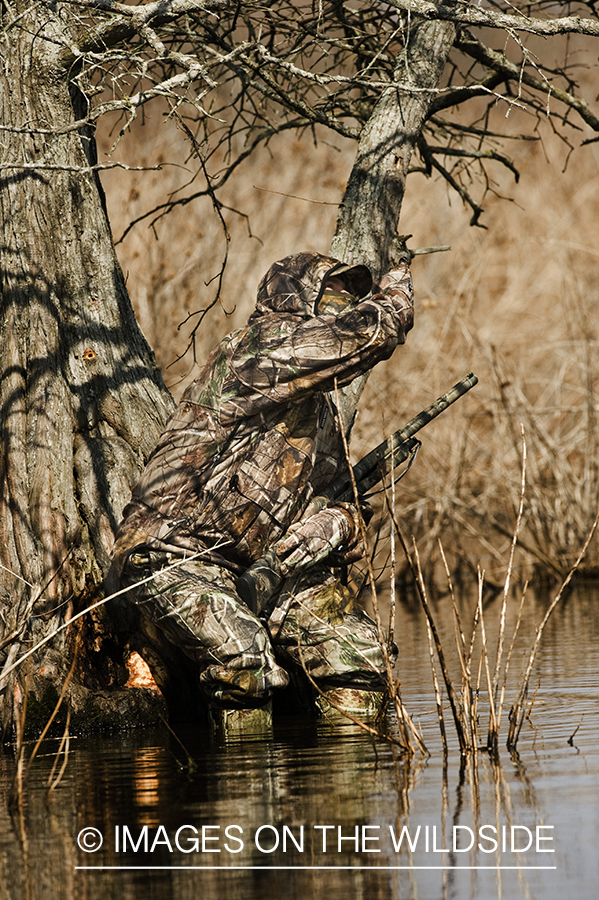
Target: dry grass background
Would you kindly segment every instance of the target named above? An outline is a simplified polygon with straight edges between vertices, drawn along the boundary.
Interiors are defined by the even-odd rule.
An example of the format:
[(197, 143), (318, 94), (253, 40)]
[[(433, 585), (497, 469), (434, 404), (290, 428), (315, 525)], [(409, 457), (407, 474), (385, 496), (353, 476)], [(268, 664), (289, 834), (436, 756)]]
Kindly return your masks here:
[[(411, 247), (450, 244), (453, 250), (413, 260), (417, 320), (405, 346), (371, 374), (351, 441), (355, 460), (471, 370), (478, 374), (480, 385), (425, 430), (417, 463), (397, 488), (398, 516), (407, 535), (414, 534), (430, 573), (438, 566), (438, 538), (442, 539), (454, 570), (473, 567), (483, 559), (489, 582), (501, 581), (518, 506), (521, 472), (521, 422), (527, 444), (527, 492), (520, 554), (515, 569), (524, 577), (565, 571), (576, 556), (597, 510), (597, 390), (598, 318), (596, 310), (597, 220), (599, 213), (599, 144), (579, 148), (563, 171), (568, 149), (547, 130), (540, 142), (512, 142), (508, 149), (522, 173), (520, 184), (496, 165), (492, 171), (498, 196), (487, 195), (483, 220), (487, 230), (469, 227), (469, 213), (441, 180), (410, 177), (399, 230), (412, 234)], [(199, 364), (222, 335), (245, 322), (252, 308), (258, 280), (273, 260), (306, 248), (327, 252), (334, 230), (336, 213), (354, 157), (355, 145), (336, 139), (315, 145), (308, 134), (301, 140), (282, 135), (242, 167), (223, 195), (231, 209), (224, 212), (232, 240), (220, 305), (210, 312), (197, 336), (196, 357)], [(213, 298), (225, 240), (208, 198), (178, 208), (149, 228), (149, 219), (137, 225), (117, 247), (137, 316), (176, 398), (194, 375), (193, 353), (178, 361), (195, 320), (179, 325)], [(131, 220), (164, 201), (165, 194), (197, 190), (195, 181), (182, 189), (195, 170), (180, 132), (156, 113), (121, 143), (120, 158), (133, 164), (179, 163), (145, 173), (114, 171), (103, 174), (113, 232), (117, 240)], [(593, 565), (599, 562), (595, 543), (587, 560)]]

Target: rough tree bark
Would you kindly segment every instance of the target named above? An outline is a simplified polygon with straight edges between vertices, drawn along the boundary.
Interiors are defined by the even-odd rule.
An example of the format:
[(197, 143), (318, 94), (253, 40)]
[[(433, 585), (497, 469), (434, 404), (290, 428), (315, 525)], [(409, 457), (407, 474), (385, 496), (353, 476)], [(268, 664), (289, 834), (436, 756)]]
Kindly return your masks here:
[[(456, 36), (455, 25), (445, 22), (431, 22), (420, 20), (413, 25), (404, 56), (396, 61), (395, 82), (381, 96), (360, 136), (356, 159), (349, 178), (338, 218), (336, 231), (331, 247), (331, 254), (348, 262), (368, 262), (376, 279), (386, 272), (402, 249), (398, 244), (398, 226), (408, 170), (413, 150), (439, 86), (447, 59)], [(342, 390), (340, 400), (341, 414), (347, 430), (351, 427), (358, 401), (368, 378), (366, 373)], [(408, 85), (415, 90), (407, 90), (401, 85)]]
[[(24, 14), (14, 27), (4, 30), (0, 84), (0, 274), (0, 542), (4, 567), (0, 571), (0, 672), (6, 671), (25, 649), (50, 634), (82, 607), (99, 598), (114, 532), (132, 487), (173, 404), (152, 354), (136, 322), (115, 253), (95, 174), (89, 168), (81, 135), (67, 127), (75, 120), (67, 75), (55, 54), (66, 38), (42, 4), (12, 3), (13, 12)], [(31, 698), (30, 707), (52, 700), (78, 647), (77, 667), (71, 685), (71, 705), (86, 717), (89, 694), (121, 685), (126, 671), (112, 638), (110, 616), (102, 609), (67, 630), (0, 683), (1, 725), (9, 726), (26, 691)]]

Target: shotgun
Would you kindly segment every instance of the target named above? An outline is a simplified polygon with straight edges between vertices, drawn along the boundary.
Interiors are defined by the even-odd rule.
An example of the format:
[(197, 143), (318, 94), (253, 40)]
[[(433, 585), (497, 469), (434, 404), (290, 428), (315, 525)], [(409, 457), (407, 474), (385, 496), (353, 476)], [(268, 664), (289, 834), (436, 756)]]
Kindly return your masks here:
[[(359, 497), (365, 497), (366, 493), (399, 465), (414, 455), (421, 443), (413, 436), (479, 382), (475, 374), (469, 373), (466, 377), (372, 450), (355, 465), (352, 470)], [(293, 594), (285, 592), (273, 609), (269, 603), (281, 586), (284, 579), (280, 573), (275, 547), (271, 547), (263, 556), (252, 564), (236, 581), (236, 588), (240, 597), (256, 615), (270, 615), (268, 623), (272, 638), (276, 636), (293, 599)], [(332, 501), (355, 501), (351, 473), (347, 471), (340, 476), (319, 496), (311, 500), (302, 518), (307, 518), (325, 507)]]

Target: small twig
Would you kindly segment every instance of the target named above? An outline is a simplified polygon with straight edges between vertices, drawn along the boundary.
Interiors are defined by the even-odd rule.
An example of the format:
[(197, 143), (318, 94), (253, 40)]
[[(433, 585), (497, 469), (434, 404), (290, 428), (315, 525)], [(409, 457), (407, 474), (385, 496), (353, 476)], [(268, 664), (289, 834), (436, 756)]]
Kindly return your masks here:
[(340, 202), (336, 201), (332, 201), (314, 200), (316, 199), (302, 197), (284, 192), (253, 185), (253, 189), (264, 192), (266, 192), (286, 197), (290, 199), (296, 199), (305, 202), (321, 205), (326, 205), (338, 207)]
[[(20, 803), (22, 795), (22, 791), (24, 772), (24, 741), (26, 713), (28, 702), (29, 692), (28, 688), (30, 673), (30, 665), (28, 665), (23, 692), (23, 700), (20, 716), (14, 715), (16, 730), (16, 768), (12, 791), (12, 795), (18, 797)], [(18, 702), (16, 696), (13, 694), (13, 706), (16, 707)]]
[[(389, 642), (393, 643), (395, 625), (396, 603), (396, 558), (395, 529), (391, 526), (390, 542), (391, 540), (390, 557), (390, 605), (389, 614), (388, 637)], [(396, 480), (392, 475), (391, 482), (391, 505), (392, 517), (395, 518), (396, 510)], [(393, 457), (394, 447), (394, 434), (390, 439), (390, 449), (391, 457)]]
[(497, 720), (499, 729), (503, 707), (509, 669), (512, 655), (517, 635), (521, 624), (525, 600), (528, 587), (528, 581), (524, 586), (517, 618), (512, 637), (506, 658), (503, 675), (502, 684), (497, 706)]
[(524, 718), (523, 707), (533, 666), (544, 629), (551, 615), (561, 599), (565, 590), (579, 567), (584, 557), (596, 530), (599, 520), (599, 512), (595, 519), (582, 549), (555, 597), (549, 607), (542, 621), (538, 627), (526, 669), (523, 676), (520, 688), (510, 714), (510, 726), (507, 741), (507, 746), (510, 751), (515, 751)]
[[(71, 714), (70, 705), (67, 709), (67, 714), (65, 727), (59, 748), (48, 781), (49, 788), (48, 795), (56, 788), (62, 779), (68, 762), (70, 742), (70, 735), (69, 730)], [(61, 753), (64, 753), (63, 761), (59, 772), (56, 778), (52, 781)]]
[[(502, 659), (507, 606), (514, 561), (514, 557), (520, 529), (523, 515), (526, 483), (526, 471), (527, 451), (523, 425), (521, 424), (522, 449), (521, 454), (521, 485), (519, 505), (515, 528), (510, 548), (510, 554), (504, 586), (499, 626), (495, 666), (492, 683), (493, 704), (497, 704), (498, 686)], [(494, 738), (489, 732), (488, 744), (497, 741), (501, 715), (501, 704), (498, 710), (496, 722), (496, 730)]]
[(481, 658), (484, 663), (487, 685), (490, 718), (487, 742), (487, 748), (493, 757), (497, 757), (497, 743), (498, 737), (497, 728), (497, 724), (490, 672), (488, 652), (482, 602), (484, 579), (484, 573), (479, 568), (478, 577), (478, 602), (481, 631), (482, 647)]
[(431, 628), (440, 665), (453, 716), (461, 751), (464, 755), (470, 752), (471, 748), (462, 725), (454, 690), (445, 661), (444, 653), (428, 601), (427, 594), (419, 563), (419, 556), (415, 540), (413, 537), (413, 546), (417, 563), (416, 567), (412, 560), (402, 533), (397, 522), (394, 522), (399, 537), (416, 583), (418, 594), (426, 616)]
[(185, 746), (166, 720), (162, 715), (158, 715), (160, 719), (172, 736), (173, 736), (184, 752), (187, 759), (187, 767), (190, 773), (194, 772), (197, 768), (193, 758)]
[[(339, 414), (337, 412), (339, 429), (341, 435), (355, 503), (358, 513), (358, 518), (361, 536), (366, 552), (365, 557), (378, 637), (386, 672), (388, 688), (391, 700), (394, 705), (400, 726), (403, 733), (406, 751), (412, 756), (413, 750), (410, 735), (414, 738), (420, 751), (424, 754), (428, 752), (410, 717), (406, 712), (401, 700), (399, 679), (394, 679), (388, 641), (385, 637), (380, 614), (376, 589), (376, 581), (370, 557), (368, 551), (368, 539), (366, 527), (360, 505), (360, 500), (353, 468), (350, 462), (349, 450), (346, 432)], [(339, 391), (336, 377), (334, 383), (336, 407), (340, 409)]]
[[(156, 573), (153, 574), (96, 602), (73, 616), (40, 641), (9, 667), (4, 670), (0, 676), (0, 683), (14, 670), (43, 646), (53, 640), (59, 633), (68, 628), (76, 621), (95, 609), (103, 605), (116, 597), (123, 595), (135, 589), (140, 585), (150, 582), (156, 578)], [(185, 563), (202, 555), (203, 553), (199, 552), (182, 558), (176, 561), (164, 569), (175, 568)]]
[(465, 733), (469, 732), (471, 746), (475, 745), (475, 734), (470, 717), (470, 712), (472, 697), (470, 658), (466, 661), (466, 644), (450, 572), (442, 543), (439, 538), (438, 544), (448, 583), (452, 604), (452, 610), (454, 622), (454, 630), (456, 646), (462, 672), (462, 684), (460, 708), (462, 723)]
[(98, 163), (90, 166), (82, 165), (52, 164), (48, 163), (22, 162), (6, 163), (0, 164), (0, 171), (44, 171), (71, 172), (83, 174), (104, 170), (118, 168), (128, 171), (161, 171), (164, 165), (174, 165), (176, 164), (163, 163), (159, 165), (151, 166), (131, 166), (117, 161), (113, 161), (108, 163)]
[(427, 635), (432, 676), (440, 731), (441, 735), (444, 759), (446, 760), (448, 756), (448, 749), (446, 732), (439, 686), (434, 659), (434, 651), (432, 634), (429, 622), (427, 621)]
[[(470, 694), (468, 712), (468, 718), (472, 735), (472, 748), (475, 755), (478, 753), (478, 702), (480, 687), (482, 664), (482, 656), (481, 654), (477, 671), (476, 686), (474, 689), (470, 688)], [(469, 672), (471, 667), (475, 640), (479, 622), (480, 614), (480, 608), (477, 602), (473, 619), (471, 638), (467, 658), (467, 664)]]
[(541, 682), (540, 676), (533, 695), (533, 696), (526, 712), (525, 717), (533, 729), (535, 727), (530, 717), (540, 686)]
[(66, 694), (67, 689), (74, 671), (75, 666), (78, 654), (78, 645), (73, 655), (73, 660), (62, 687), (61, 693), (53, 710), (41, 734), (36, 743), (27, 763), (24, 775), (26, 777), (30, 767), (48, 731), (58, 712)]
[(409, 251), (412, 257), (420, 255), (426, 255), (438, 252), (446, 252), (452, 249), (452, 245), (441, 245), (439, 246), (433, 246), (411, 249)]
[(582, 724), (584, 718), (584, 714), (581, 718), (579, 723), (576, 728), (572, 734), (568, 739), (567, 743), (571, 746), (575, 746), (574, 745), (573, 741), (576, 734), (579, 730)]

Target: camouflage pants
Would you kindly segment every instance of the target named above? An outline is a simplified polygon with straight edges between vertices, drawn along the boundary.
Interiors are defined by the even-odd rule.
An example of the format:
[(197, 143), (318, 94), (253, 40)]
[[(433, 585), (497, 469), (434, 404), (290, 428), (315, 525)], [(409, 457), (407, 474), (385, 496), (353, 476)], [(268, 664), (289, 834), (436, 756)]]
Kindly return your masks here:
[(225, 568), (195, 560), (181, 561), (170, 554), (147, 552), (131, 554), (121, 578), (126, 587), (152, 575), (152, 579), (134, 588), (130, 595), (144, 617), (154, 624), (189, 657), (199, 664), (201, 688), (211, 704), (230, 708), (259, 706), (268, 700), (274, 690), (286, 687), (289, 681), (288, 668), (303, 669), (322, 689), (339, 686), (381, 690), (383, 685), (383, 661), (375, 624), (355, 603), (347, 590), (323, 564), (317, 565), (285, 582), (282, 589), (293, 592), (294, 598), (283, 625), (273, 641), (264, 623), (249, 610), (236, 593), (234, 577)]

